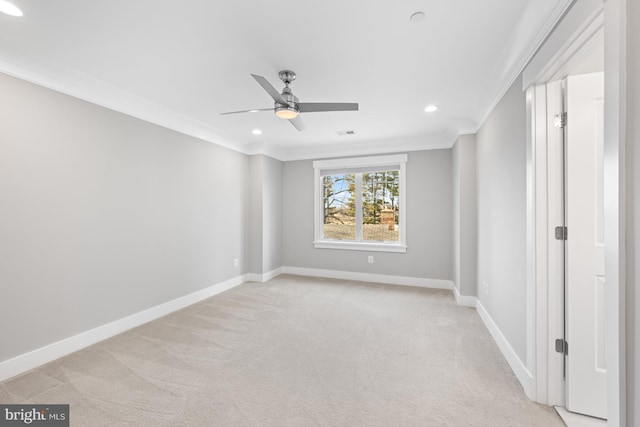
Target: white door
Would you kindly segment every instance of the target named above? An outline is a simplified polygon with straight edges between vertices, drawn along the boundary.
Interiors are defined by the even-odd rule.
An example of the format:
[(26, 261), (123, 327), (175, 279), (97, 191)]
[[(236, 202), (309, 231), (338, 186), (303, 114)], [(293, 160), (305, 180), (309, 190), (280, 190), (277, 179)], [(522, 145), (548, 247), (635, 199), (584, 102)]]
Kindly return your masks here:
[(603, 72), (567, 77), (567, 88), (566, 191), (566, 223), (568, 230), (566, 261), (567, 281), (566, 310), (566, 339), (568, 347), (566, 379), (567, 391), (566, 405), (568, 410), (606, 419), (605, 301), (606, 286), (604, 270), (603, 219), (603, 140), (604, 78)]

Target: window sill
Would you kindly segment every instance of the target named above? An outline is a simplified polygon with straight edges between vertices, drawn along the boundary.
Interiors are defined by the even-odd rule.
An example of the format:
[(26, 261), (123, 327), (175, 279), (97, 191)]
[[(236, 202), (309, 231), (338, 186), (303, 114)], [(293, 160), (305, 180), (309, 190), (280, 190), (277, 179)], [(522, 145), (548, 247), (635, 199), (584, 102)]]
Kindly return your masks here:
[(383, 252), (402, 253), (406, 253), (407, 245), (375, 242), (353, 242), (331, 241), (314, 241), (314, 248), (325, 249), (354, 250), (359, 251), (370, 251)]

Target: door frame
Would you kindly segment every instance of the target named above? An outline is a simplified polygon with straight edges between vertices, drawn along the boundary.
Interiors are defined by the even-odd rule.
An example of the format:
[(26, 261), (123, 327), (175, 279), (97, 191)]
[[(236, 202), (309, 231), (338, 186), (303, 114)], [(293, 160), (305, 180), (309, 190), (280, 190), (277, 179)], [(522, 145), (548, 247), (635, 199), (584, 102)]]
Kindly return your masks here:
[(604, 124), (605, 140), (604, 190), (606, 195), (605, 210), (605, 268), (608, 286), (606, 299), (607, 321), (607, 389), (608, 423), (613, 426), (626, 425), (625, 288), (625, 252), (624, 141), (626, 121), (625, 101), (626, 83), (624, 72), (626, 65), (626, 0), (588, 0), (575, 3), (523, 72), (523, 88), (526, 92), (527, 108), (527, 139), (526, 143), (527, 185), (527, 368), (533, 376), (529, 397), (542, 404), (564, 405), (564, 383), (553, 343), (563, 322), (557, 289), (559, 277), (557, 267), (551, 257), (554, 250), (551, 229), (558, 224), (552, 223), (558, 211), (558, 199), (550, 189), (550, 181), (558, 178), (553, 169), (553, 155), (550, 163), (548, 148), (553, 146), (552, 124), (548, 126), (546, 106), (547, 102), (545, 87), (547, 83), (560, 80), (599, 43), (603, 43), (605, 50), (605, 93), (606, 103)]
[(528, 115), (530, 126), (527, 154), (528, 158), (527, 194), (528, 204), (531, 208), (527, 216), (527, 227), (528, 233), (527, 246), (530, 269), (528, 275), (528, 296), (535, 304), (527, 304), (532, 310), (529, 326), (533, 325), (535, 334), (529, 348), (534, 352), (531, 356), (535, 362), (533, 369), (536, 394), (534, 398), (537, 402), (550, 405), (565, 406), (564, 356), (555, 352), (554, 340), (564, 338), (564, 295), (565, 272), (564, 267), (565, 248), (564, 241), (555, 240), (553, 232), (555, 227), (565, 225), (564, 204), (564, 129), (555, 129), (550, 120), (553, 115), (564, 111), (564, 79), (554, 79), (531, 87), (527, 91)]

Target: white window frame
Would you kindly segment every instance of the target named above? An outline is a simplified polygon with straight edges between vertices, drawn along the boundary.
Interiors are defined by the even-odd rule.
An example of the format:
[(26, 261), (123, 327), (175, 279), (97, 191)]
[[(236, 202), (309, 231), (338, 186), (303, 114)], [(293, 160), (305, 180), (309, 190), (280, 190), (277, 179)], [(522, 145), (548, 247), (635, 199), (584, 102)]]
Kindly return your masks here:
[[(314, 247), (325, 249), (359, 250), (366, 251), (393, 252), (405, 253), (407, 248), (406, 243), (406, 164), (409, 157), (405, 154), (337, 159), (314, 161)], [(323, 238), (323, 230), (324, 218), (322, 198), (322, 180), (323, 172), (332, 169), (380, 168), (382, 166), (399, 168), (399, 240), (391, 242), (351, 241), (332, 240)], [(362, 220), (361, 213), (357, 213), (356, 227), (362, 227)], [(360, 207), (362, 195), (357, 192), (356, 201)]]

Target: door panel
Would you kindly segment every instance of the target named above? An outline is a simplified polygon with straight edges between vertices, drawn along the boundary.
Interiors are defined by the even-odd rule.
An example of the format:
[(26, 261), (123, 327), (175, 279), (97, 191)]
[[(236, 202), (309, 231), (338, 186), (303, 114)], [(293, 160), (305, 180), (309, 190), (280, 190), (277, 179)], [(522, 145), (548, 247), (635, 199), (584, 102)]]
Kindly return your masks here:
[(606, 419), (605, 300), (607, 290), (604, 267), (603, 220), (603, 147), (604, 77), (603, 73), (567, 77), (567, 108), (568, 116), (566, 150), (566, 221), (568, 232), (566, 261), (567, 281), (567, 329), (566, 337), (568, 344), (567, 369), (567, 410)]

